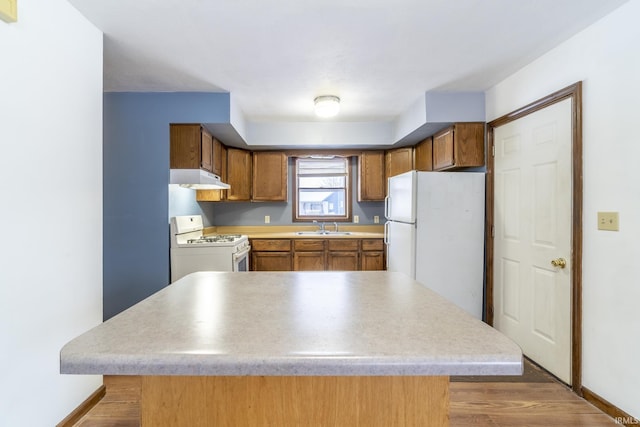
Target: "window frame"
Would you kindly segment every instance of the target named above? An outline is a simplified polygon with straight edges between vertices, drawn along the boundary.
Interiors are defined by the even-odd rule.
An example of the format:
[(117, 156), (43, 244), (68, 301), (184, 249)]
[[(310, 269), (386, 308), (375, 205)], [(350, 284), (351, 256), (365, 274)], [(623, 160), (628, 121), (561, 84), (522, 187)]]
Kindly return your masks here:
[[(309, 156), (294, 157), (294, 171), (292, 179), (293, 198), (292, 217), (292, 222), (310, 222), (314, 221), (323, 222), (352, 222), (352, 194), (353, 186), (351, 173), (352, 165), (351, 157), (335, 155), (327, 156), (328, 155), (318, 156), (311, 155)], [(338, 216), (323, 216), (325, 215), (313, 216), (307, 215), (301, 216), (299, 213), (299, 194), (298, 177), (299, 161), (307, 159), (320, 160), (334, 160), (337, 158), (344, 159), (346, 164), (345, 185), (345, 214)]]

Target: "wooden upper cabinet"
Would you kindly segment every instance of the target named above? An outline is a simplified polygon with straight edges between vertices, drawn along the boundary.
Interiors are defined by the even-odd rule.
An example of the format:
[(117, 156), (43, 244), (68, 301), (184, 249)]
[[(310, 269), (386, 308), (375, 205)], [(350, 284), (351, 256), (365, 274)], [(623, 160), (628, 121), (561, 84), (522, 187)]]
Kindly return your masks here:
[(417, 144), (414, 149), (414, 162), (415, 170), (420, 171), (433, 171), (433, 157), (432, 159), (433, 137), (429, 137)]
[(403, 147), (398, 149), (388, 150), (385, 155), (386, 173), (386, 178), (387, 178), (404, 173), (413, 169), (413, 147)]
[(170, 169), (203, 169), (212, 172), (213, 168), (213, 137), (199, 124), (170, 124)]
[(226, 162), (226, 152), (223, 159), (223, 151), (224, 147), (222, 143), (213, 137), (212, 144), (212, 151), (213, 155), (212, 166), (212, 173), (216, 174), (222, 178), (223, 172), (223, 166)]
[(201, 145), (202, 149), (201, 164), (201, 168), (209, 172), (213, 172), (213, 138), (206, 130), (202, 129), (201, 132)]
[(478, 123), (457, 123), (450, 127), (434, 135), (433, 140), (433, 170), (441, 170), (454, 169), (468, 167), (479, 167), (485, 165), (484, 152), (484, 123), (480, 122)]
[[(220, 173), (218, 174), (223, 182), (227, 183), (227, 151), (226, 147), (214, 138), (214, 171), (216, 167), (215, 163), (216, 155), (220, 160)], [(226, 198), (226, 190), (196, 190), (196, 201), (224, 201)], [(219, 144), (218, 149), (220, 154), (217, 156), (216, 141)]]
[(227, 147), (227, 182), (230, 186), (230, 189), (226, 190), (226, 200), (235, 201), (251, 201), (251, 175), (252, 170), (251, 157), (251, 152), (245, 150)]
[(366, 151), (361, 153), (358, 159), (359, 178), (358, 185), (358, 201), (384, 201), (386, 189), (385, 168), (385, 155), (383, 151)]
[(282, 152), (253, 152), (253, 177), (252, 200), (257, 201), (287, 201), (287, 156)]

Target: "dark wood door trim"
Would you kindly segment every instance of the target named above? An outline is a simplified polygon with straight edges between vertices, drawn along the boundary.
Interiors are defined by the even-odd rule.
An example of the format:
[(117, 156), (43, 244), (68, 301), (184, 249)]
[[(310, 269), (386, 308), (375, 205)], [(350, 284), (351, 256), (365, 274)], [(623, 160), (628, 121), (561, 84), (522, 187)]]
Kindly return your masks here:
[(572, 239), (571, 270), (571, 314), (572, 388), (578, 395), (582, 395), (581, 380), (582, 346), (582, 225), (583, 187), (582, 120), (582, 82), (578, 82), (558, 91), (492, 121), (487, 124), (487, 142), (488, 146), (486, 185), (486, 289), (485, 320), (489, 325), (493, 325), (494, 308), (493, 303), (493, 278), (494, 244), (493, 240), (494, 214), (494, 158), (492, 154), (494, 150), (494, 129), (556, 103), (571, 98), (572, 108), (571, 120), (572, 124)]

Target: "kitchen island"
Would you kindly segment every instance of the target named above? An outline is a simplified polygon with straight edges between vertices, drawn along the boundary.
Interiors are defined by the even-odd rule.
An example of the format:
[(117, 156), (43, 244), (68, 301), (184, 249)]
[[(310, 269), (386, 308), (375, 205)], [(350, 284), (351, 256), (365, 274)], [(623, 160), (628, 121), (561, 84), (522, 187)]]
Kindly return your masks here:
[(68, 343), (61, 351), (61, 372), (67, 374), (96, 374), (141, 379), (141, 426), (186, 425), (369, 426), (448, 426), (448, 376), (453, 375), (516, 375), (522, 372), (522, 353), (512, 341), (403, 274), (384, 272), (257, 272), (241, 273), (203, 272), (191, 274)]

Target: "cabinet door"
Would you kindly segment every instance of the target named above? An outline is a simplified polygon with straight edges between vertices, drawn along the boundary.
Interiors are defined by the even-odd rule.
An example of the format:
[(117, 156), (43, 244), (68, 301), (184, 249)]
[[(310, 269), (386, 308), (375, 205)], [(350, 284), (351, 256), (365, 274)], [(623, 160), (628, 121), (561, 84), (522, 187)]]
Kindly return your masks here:
[(385, 156), (386, 170), (386, 178), (390, 177), (409, 171), (413, 169), (413, 147), (405, 147), (387, 151)]
[(440, 132), (433, 137), (433, 166), (434, 170), (440, 170), (453, 169), (467, 167), (479, 167), (484, 165), (484, 123), (478, 122), (473, 123), (457, 123), (453, 126)]
[(291, 271), (291, 252), (252, 252), (252, 258), (251, 267), (252, 271)]
[(201, 167), (202, 161), (202, 154), (201, 156), (202, 145), (201, 126), (198, 124), (170, 124), (170, 169), (197, 169)]
[(212, 173), (216, 174), (222, 178), (223, 170), (223, 163), (226, 163), (226, 159), (227, 158), (223, 159), (223, 144), (219, 141), (214, 138), (212, 143), (213, 147), (212, 156), (213, 157), (212, 162)]
[(355, 271), (359, 270), (359, 262), (358, 264), (359, 257), (357, 251), (331, 251), (327, 253), (327, 270), (332, 271)]
[(454, 153), (455, 167), (475, 167), (484, 166), (485, 162), (484, 155), (484, 123), (480, 122), (470, 123), (456, 123), (454, 126)]
[(295, 252), (293, 259), (293, 271), (321, 271), (325, 270), (325, 252), (309, 251), (311, 252)]
[[(226, 199), (226, 190), (196, 190), (196, 201), (222, 201)], [(225, 146), (219, 143), (220, 159), (220, 169), (221, 171), (219, 175), (223, 182), (227, 182), (227, 176), (226, 172), (227, 168), (227, 151)], [(214, 169), (215, 167), (216, 145), (216, 141), (214, 138)]]
[(380, 251), (363, 251), (361, 254), (361, 270), (366, 271), (372, 271), (385, 270), (384, 259), (384, 252)]
[(386, 187), (385, 170), (385, 156), (383, 151), (362, 152), (358, 159), (359, 178), (358, 187), (358, 201), (380, 201), (384, 200)]
[(231, 186), (227, 191), (226, 199), (234, 201), (247, 201), (251, 200), (251, 154), (249, 151), (227, 147), (227, 183)]
[(253, 178), (252, 199), (256, 201), (287, 201), (287, 156), (282, 152), (253, 152)]
[(421, 171), (433, 171), (433, 162), (432, 153), (433, 139), (434, 138), (430, 137), (418, 143), (415, 147), (414, 154), (414, 165), (416, 170)]
[(201, 168), (210, 172), (213, 172), (213, 139), (211, 135), (205, 130), (201, 128)]
[(433, 168), (436, 170), (446, 168), (452, 166), (454, 163), (454, 151), (453, 147), (454, 141), (454, 128), (452, 127), (440, 132), (433, 137)]

